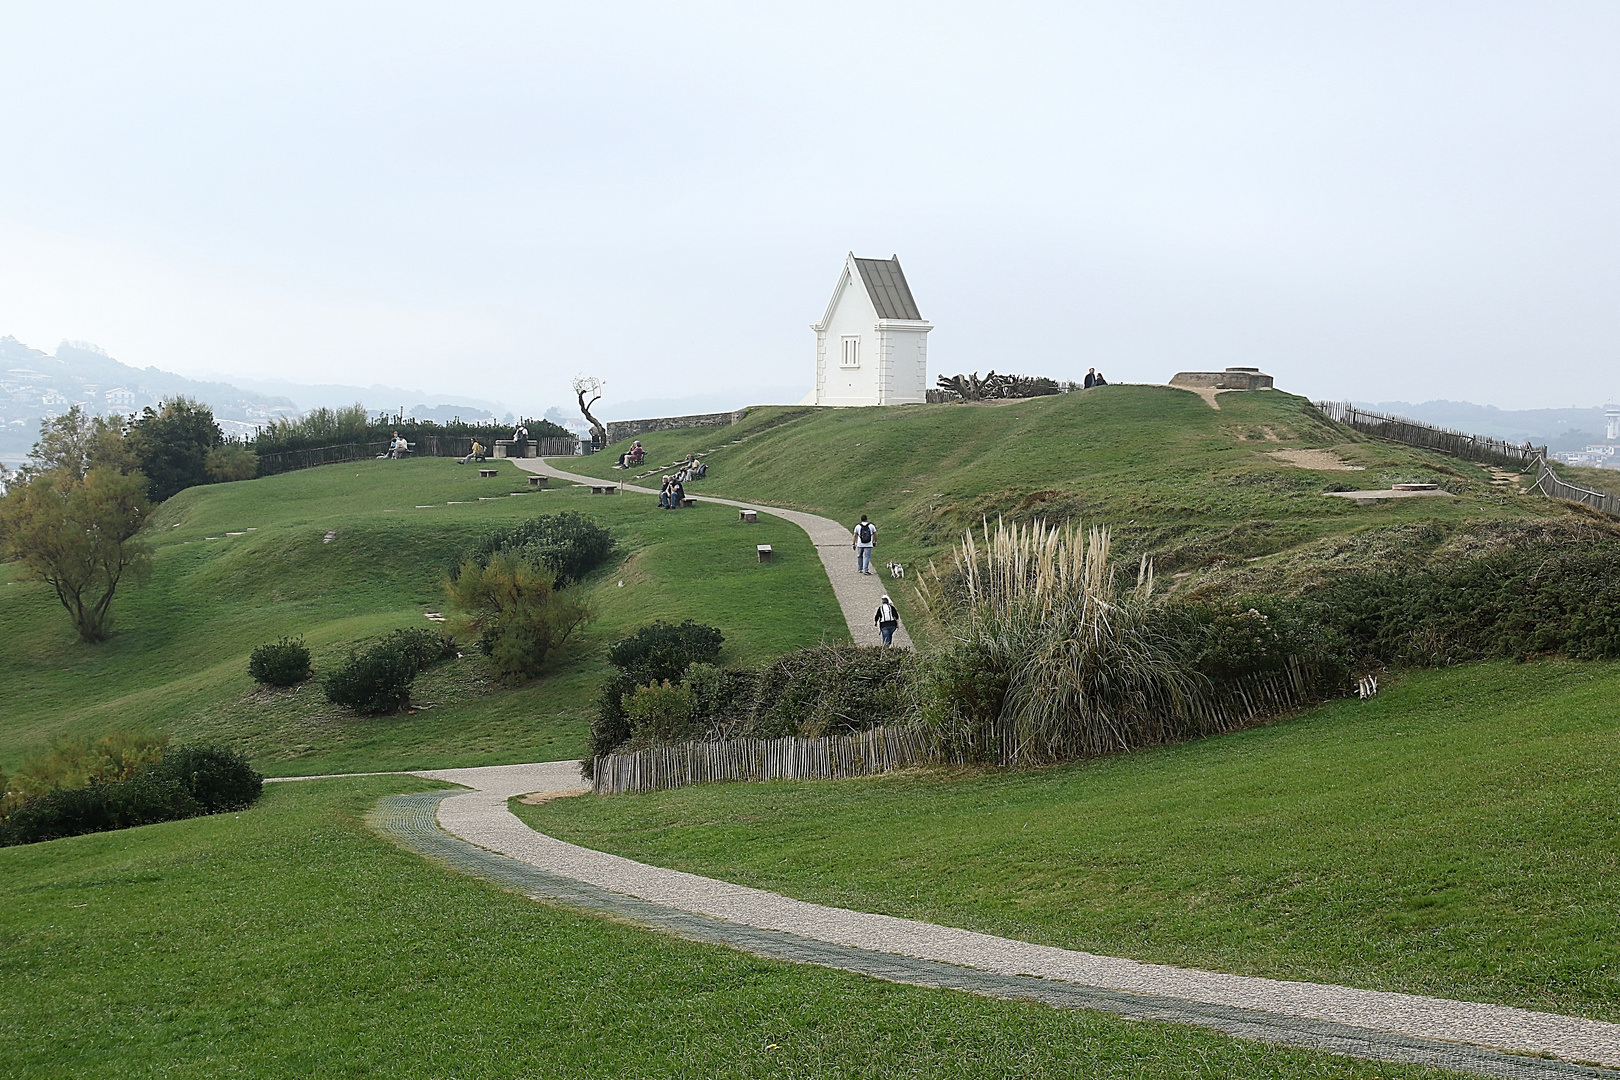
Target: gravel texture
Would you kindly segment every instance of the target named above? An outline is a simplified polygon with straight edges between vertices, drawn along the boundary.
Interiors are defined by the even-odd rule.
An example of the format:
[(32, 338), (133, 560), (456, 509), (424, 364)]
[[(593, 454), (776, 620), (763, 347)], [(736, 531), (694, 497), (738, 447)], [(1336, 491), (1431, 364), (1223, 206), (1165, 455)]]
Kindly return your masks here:
[(453, 836), (561, 877), (654, 904), (731, 923), (856, 949), (960, 966), (998, 975), (1060, 981), (1105, 991), (1167, 998), (1437, 1041), (1470, 1044), (1515, 1054), (1549, 1055), (1567, 1061), (1620, 1066), (1620, 1024), (1503, 1006), (1178, 968), (1028, 943), (919, 921), (812, 904), (760, 890), (645, 864), (560, 841), (531, 830), (506, 808), (509, 797), (536, 792), (573, 793), (589, 790), (574, 761), (414, 773), (474, 789), (442, 800), (436, 815), (441, 828)]

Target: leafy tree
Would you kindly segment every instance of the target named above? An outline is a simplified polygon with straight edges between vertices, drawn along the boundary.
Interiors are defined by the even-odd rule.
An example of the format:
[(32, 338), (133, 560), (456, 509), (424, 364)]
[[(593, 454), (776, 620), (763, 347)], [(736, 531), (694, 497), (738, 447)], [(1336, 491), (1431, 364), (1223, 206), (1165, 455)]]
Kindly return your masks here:
[(483, 567), (469, 559), (446, 589), (458, 616), (457, 627), (476, 633), (498, 679), (511, 685), (537, 676), (548, 654), (563, 644), (574, 629), (592, 616), (588, 606), (554, 587), (552, 572), (543, 564), (506, 551), (494, 553)]
[(79, 405), (73, 405), (64, 415), (42, 420), (39, 438), (31, 452), (23, 473), (30, 474), (59, 471), (79, 480), (92, 468), (110, 468), (122, 472), (132, 471), (137, 465), (126, 439), (126, 422), (121, 418), (96, 417), (85, 414)]
[(150, 565), (150, 548), (136, 538), (149, 512), (146, 478), (139, 472), (126, 473), (104, 467), (94, 467), (79, 478), (66, 468), (32, 474), (10, 486), (0, 501), (0, 558), (20, 560), (29, 576), (50, 584), (85, 642), (99, 642), (108, 636), (111, 605), (117, 588), (127, 575), (140, 578)]
[(158, 410), (147, 407), (131, 426), (128, 439), (136, 461), (150, 483), (149, 496), (155, 502), (162, 502), (188, 487), (210, 483), (208, 467), (210, 452), (224, 444), (224, 437), (208, 405), (182, 397), (162, 401)]
[(210, 449), (205, 459), (205, 471), (210, 480), (216, 482), (231, 482), (256, 478), (258, 470), (258, 457), (252, 450), (239, 443), (227, 443)]

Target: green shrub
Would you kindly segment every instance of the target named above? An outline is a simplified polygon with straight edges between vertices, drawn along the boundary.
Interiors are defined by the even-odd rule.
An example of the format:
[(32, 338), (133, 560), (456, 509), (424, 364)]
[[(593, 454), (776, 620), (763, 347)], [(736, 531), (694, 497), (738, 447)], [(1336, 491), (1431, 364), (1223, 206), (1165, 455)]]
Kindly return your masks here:
[(455, 579), (447, 584), (447, 592), (457, 616), (456, 625), (476, 634), (497, 679), (510, 686), (538, 676), (548, 656), (565, 642), (573, 630), (592, 616), (588, 606), (554, 587), (550, 570), (508, 552), (499, 552), (482, 566), (469, 560)]
[(395, 631), (361, 651), (351, 651), (347, 659), (321, 678), (323, 689), (328, 701), (365, 714), (385, 714), (399, 711), (408, 700), (410, 688), (416, 676), (433, 662), (454, 652), (452, 641), (430, 631), (411, 629)]
[(781, 655), (759, 674), (752, 707), (739, 733), (764, 738), (792, 735), (810, 737), (853, 732), (907, 721), (914, 715), (911, 700), (913, 656), (904, 650), (873, 646), (823, 645)]
[(695, 727), (693, 722), (697, 712), (697, 696), (691, 686), (685, 683), (673, 684), (667, 680), (641, 686), (622, 697), (623, 712), (629, 721), (633, 739), (666, 742), (689, 738), (701, 733), (701, 727)]
[(687, 620), (677, 625), (657, 622), (640, 628), (631, 636), (616, 642), (609, 648), (608, 659), (616, 667), (642, 676), (641, 682), (680, 679), (690, 663), (710, 663), (717, 658), (724, 641), (721, 630)]
[[(615, 668), (600, 686), (590, 733), (590, 756), (581, 763), (589, 776), (594, 757), (611, 752), (632, 738), (634, 725), (624, 711), (624, 698), (639, 686), (667, 681), (676, 682), (686, 679), (689, 668), (696, 665), (708, 666), (719, 654), (724, 638), (719, 629), (687, 620), (679, 625), (657, 622), (640, 628), (632, 635), (616, 642), (608, 649), (608, 658)], [(702, 703), (706, 693), (713, 699), (699, 708), (705, 723), (712, 722), (718, 709), (739, 710), (740, 699), (745, 701), (753, 673), (723, 671), (720, 681), (705, 673), (699, 673), (696, 693)]]
[(262, 793), (262, 778), (239, 752), (219, 747), (171, 747), (158, 762), (150, 764), (127, 779), (58, 789), (13, 803), (0, 823), (0, 846), (28, 843), (248, 808)]
[(45, 753), (28, 757), (10, 786), (22, 796), (40, 795), (54, 790), (127, 780), (162, 759), (168, 742), (167, 736), (127, 731), (114, 731), (100, 736), (83, 736), (59, 739)]
[(1538, 544), (1400, 573), (1354, 573), (1339, 575), (1302, 597), (1304, 616), (1341, 633), (1360, 662), (1435, 666), (1491, 657), (1521, 659), (1556, 654), (1578, 659), (1620, 658), (1620, 540), (1599, 540), (1576, 543)]
[(459, 578), (468, 562), (479, 568), (486, 567), (498, 553), (507, 553), (536, 566), (543, 566), (551, 572), (554, 586), (562, 587), (580, 580), (611, 557), (616, 544), (608, 530), (590, 518), (573, 511), (566, 511), (553, 516), (540, 516), (489, 534), (451, 570), (452, 581)]
[(295, 685), (309, 678), (311, 674), (310, 652), (301, 638), (284, 637), (278, 641), (260, 645), (251, 652), (248, 668), (249, 675), (258, 683), (269, 686), (284, 687)]

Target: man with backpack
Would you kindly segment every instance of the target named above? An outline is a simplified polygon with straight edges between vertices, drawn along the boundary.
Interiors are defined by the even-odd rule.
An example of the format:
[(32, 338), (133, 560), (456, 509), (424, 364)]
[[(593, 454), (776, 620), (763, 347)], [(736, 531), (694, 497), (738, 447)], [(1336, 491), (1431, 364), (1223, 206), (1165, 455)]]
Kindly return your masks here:
[(898, 626), (899, 620), (898, 612), (890, 597), (884, 593), (874, 616), (875, 625), (879, 629), (883, 646), (891, 646), (893, 634)]
[(871, 575), (871, 563), (875, 538), (876, 526), (868, 520), (868, 516), (863, 514), (852, 535), (852, 547), (857, 556), (857, 568), (860, 573)]

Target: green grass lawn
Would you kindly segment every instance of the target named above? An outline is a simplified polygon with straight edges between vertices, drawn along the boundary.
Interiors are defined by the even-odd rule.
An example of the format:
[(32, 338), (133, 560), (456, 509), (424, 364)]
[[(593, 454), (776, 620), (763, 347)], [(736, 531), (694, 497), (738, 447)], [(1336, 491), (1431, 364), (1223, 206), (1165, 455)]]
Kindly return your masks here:
[(1369, 702), (1341, 701), (1275, 725), (1152, 751), (1025, 773), (914, 773), (858, 781), (715, 785), (649, 795), (577, 798), (519, 810), (536, 829), (577, 843), (820, 902), (931, 921), (1051, 944), (1178, 965), (1490, 1001), (1620, 1020), (1620, 823), (1615, 781), (1620, 765), (1620, 664), (1497, 663), (1410, 674)]
[[(1216, 547), (1232, 555), (1255, 556), (1367, 525), (1559, 513), (1547, 500), (1510, 497), (1491, 487), (1486, 470), (1454, 458), (1370, 439), (1324, 419), (1305, 399), (1275, 391), (1223, 394), (1217, 411), (1191, 392), (1162, 387), (1120, 385), (1092, 391), (991, 404), (832, 409), (769, 407), (752, 410), (738, 426), (646, 433), (650, 467), (703, 451), (712, 471), (691, 490), (821, 512), (852, 523), (862, 512), (892, 526), (892, 551), (908, 558), (931, 554), (955, 541), (961, 528), (998, 513), (1038, 514), (1109, 525), (1131, 544), (1154, 553), (1165, 570), (1197, 565)], [(1401, 481), (1438, 481), (1463, 498), (1394, 501), (1366, 508), (1321, 494), (1328, 489), (1379, 488)], [(1300, 469), (1269, 455), (1272, 450), (1327, 448), (1363, 472)], [(596, 476), (626, 476), (612, 468), (625, 443), (599, 454), (556, 463)]]
[(845, 973), (768, 961), (538, 904), (409, 854), (366, 830), (363, 814), (380, 795), (428, 786), (397, 777), (272, 786), (252, 811), (0, 850), (0, 979), (7, 1005), (0, 1017), (0, 1077), (582, 1077), (586, 1076), (775, 1077), (1440, 1077), (1432, 1071), (1266, 1047), (1183, 1027), (884, 983)]
[[(999, 515), (1108, 525), (1124, 561), (1151, 554), (1164, 585), (1195, 586), (1206, 566), (1291, 552), (1313, 562), (1308, 544), (1348, 533), (1431, 523), (1450, 527), (1472, 522), (1567, 515), (1568, 509), (1538, 495), (1511, 495), (1491, 485), (1486, 469), (1457, 459), (1366, 437), (1327, 420), (1303, 398), (1271, 390), (1221, 394), (1219, 411), (1191, 392), (1166, 387), (1114, 385), (1090, 391), (997, 403), (861, 408), (761, 407), (733, 426), (643, 434), (650, 470), (692, 452), (703, 453), (711, 472), (689, 490), (819, 512), (851, 525), (865, 512), (880, 525), (878, 561), (898, 560), (916, 571), (960, 540), (962, 530)], [(1460, 497), (1389, 500), (1366, 508), (1324, 492), (1384, 487), (1406, 481), (1437, 482)], [(1326, 449), (1362, 471), (1322, 471), (1297, 467), (1271, 455), (1289, 449)], [(628, 441), (586, 458), (557, 459), (560, 466), (600, 477), (627, 477), (612, 467)], [(894, 595), (914, 633), (928, 631), (911, 588), (902, 586)]]
[[(789, 648), (848, 636), (815, 550), (801, 530), (771, 518), (744, 528), (732, 511), (713, 506), (668, 513), (643, 496), (598, 497), (571, 486), (534, 494), (515, 467), (501, 463), (499, 476), (485, 480), (445, 459), (334, 465), (247, 482), (190, 489), (157, 508), (150, 528), (157, 550), (150, 582), (124, 589), (115, 605), (115, 637), (97, 646), (80, 644), (46, 585), (18, 581), (15, 566), (0, 566), (0, 669), (7, 687), (0, 727), (0, 765), (9, 768), (57, 735), (100, 732), (119, 726), (165, 730), (181, 741), (224, 741), (243, 748), (270, 775), (558, 759), (583, 754), (592, 695), (606, 670), (605, 645), (650, 620), (692, 618), (719, 626), (727, 637), (722, 663), (753, 666)], [(614, 533), (624, 554), (581, 586), (599, 616), (574, 636), (543, 678), (515, 691), (494, 687), (476, 650), (420, 678), (413, 699), (428, 708), (404, 716), (364, 719), (331, 707), (313, 682), (293, 691), (257, 691), (245, 671), (251, 648), (286, 634), (303, 634), (321, 663), (343, 657), (352, 643), (400, 626), (430, 626), (423, 613), (443, 609), (442, 580), (461, 550), (490, 528), (566, 509), (591, 513)], [(755, 543), (771, 543), (777, 554), (771, 565), (757, 563)]]

